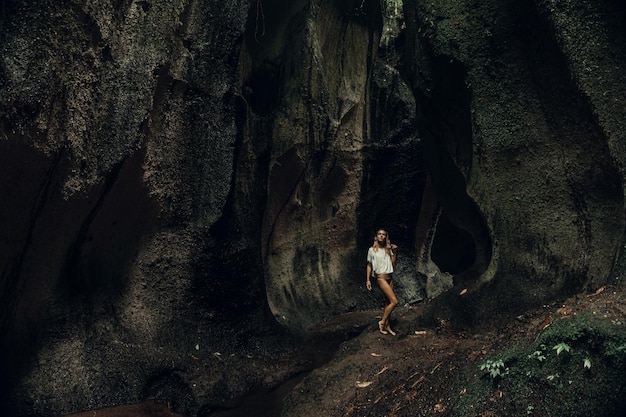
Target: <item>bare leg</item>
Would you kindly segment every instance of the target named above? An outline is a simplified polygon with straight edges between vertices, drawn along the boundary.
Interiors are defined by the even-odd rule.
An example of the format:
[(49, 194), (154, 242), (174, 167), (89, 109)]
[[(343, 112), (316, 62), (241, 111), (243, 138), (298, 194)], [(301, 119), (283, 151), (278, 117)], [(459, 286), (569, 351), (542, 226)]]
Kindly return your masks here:
[[(391, 285), (384, 279), (381, 278), (377, 280), (379, 286), (387, 298), (388, 302), (384, 309), (383, 316), (379, 324), (379, 329), (383, 334), (392, 333), (390, 334), (395, 335), (395, 332), (392, 331), (389, 324), (389, 320), (391, 313), (397, 305), (398, 301), (396, 296), (393, 290), (393, 281)], [(383, 329), (385, 332), (383, 333)]]
[[(394, 337), (396, 334), (397, 333), (393, 331), (390, 326), (390, 318), (391, 312), (390, 312), (386, 323), (385, 330), (387, 330), (389, 334), (393, 335)], [(389, 283), (389, 285), (393, 293), (393, 288), (394, 286), (393, 281), (392, 279)], [(395, 303), (397, 306), (397, 298)], [(394, 293), (394, 298), (395, 296), (395, 291)], [(395, 304), (394, 306), (395, 309)]]

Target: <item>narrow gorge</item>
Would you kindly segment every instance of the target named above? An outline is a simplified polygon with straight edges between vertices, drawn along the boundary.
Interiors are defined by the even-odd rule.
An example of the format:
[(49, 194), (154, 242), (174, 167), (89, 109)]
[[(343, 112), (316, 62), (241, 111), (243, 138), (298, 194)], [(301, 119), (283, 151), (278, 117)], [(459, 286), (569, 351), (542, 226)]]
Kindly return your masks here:
[[(482, 335), (542, 316), (536, 311), (615, 296), (614, 304), (596, 305), (614, 325), (615, 353), (603, 374), (616, 399), (624, 397), (626, 386), (610, 376), (626, 370), (623, 312), (626, 243), (624, 205), (626, 162), (626, 5), (620, 0), (454, 0), (5, 0), (0, 6), (0, 373), (1, 415), (48, 417), (156, 400), (185, 416), (208, 416), (235, 398), (259, 389), (268, 390), (312, 371), (285, 400), (284, 416), (347, 415), (354, 410), (380, 415), (382, 409), (360, 410), (358, 393), (341, 406), (329, 402), (327, 387), (353, 392), (342, 380), (362, 365), (355, 353), (369, 343), (399, 355), (416, 334), (428, 333), (427, 345), (446, 347), (435, 335)], [(396, 277), (401, 335), (397, 344), (374, 338), (369, 325), (383, 305), (380, 293), (364, 289), (365, 255), (378, 227), (385, 227), (400, 248)], [(462, 413), (448, 402), (436, 415), (503, 415), (486, 410)], [(394, 414), (391, 397), (385, 397), (386, 415), (422, 415), (408, 404)], [(603, 416), (621, 416), (626, 404), (608, 401)], [(456, 352), (482, 351), (478, 341), (471, 343)], [(339, 362), (348, 357), (358, 365), (343, 371)], [(534, 416), (551, 415), (534, 405)]]

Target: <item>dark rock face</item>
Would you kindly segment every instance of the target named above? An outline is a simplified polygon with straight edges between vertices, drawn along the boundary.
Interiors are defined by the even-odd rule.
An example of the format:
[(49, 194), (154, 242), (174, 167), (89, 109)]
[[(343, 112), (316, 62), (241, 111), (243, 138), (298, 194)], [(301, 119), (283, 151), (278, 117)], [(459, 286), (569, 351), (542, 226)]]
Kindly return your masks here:
[[(205, 410), (259, 383), (271, 384), (293, 371), (276, 364), (273, 353), (287, 355), (294, 342), (273, 323), (301, 336), (312, 323), (341, 312), (380, 306), (364, 288), (364, 257), (376, 228), (385, 227), (401, 249), (397, 277), (399, 301), (407, 304), (439, 295), (451, 287), (471, 289), (461, 303), (452, 291), (432, 302), (432, 314), (466, 324), (481, 322), (497, 311), (513, 311), (597, 287), (618, 278), (624, 226), (623, 185), (626, 162), (624, 123), (625, 11), (620, 1), (450, 2), (303, 1), (205, 2), (192, 0), (126, 1), (6, 1), (0, 7), (0, 215), (1, 246), (0, 313), (5, 374), (15, 393), (10, 400), (20, 415), (54, 415), (151, 397), (172, 399), (187, 413)], [(223, 359), (228, 349), (256, 360)]]
[[(204, 304), (210, 293), (197, 294), (204, 281), (216, 278), (204, 269), (205, 250), (215, 253), (226, 250), (224, 245), (209, 248), (209, 229), (222, 217), (233, 176), (234, 146), (237, 139), (235, 96), (238, 42), (245, 28), (247, 4), (206, 5), (200, 2), (81, 2), (44, 0), (35, 2), (3, 2), (0, 77), (1, 182), (3, 250), (1, 288), (3, 366), (14, 379), (16, 412), (21, 415), (54, 415), (139, 399), (169, 391), (155, 388), (177, 380), (174, 398), (180, 409), (191, 411), (197, 408), (187, 370), (181, 374), (190, 353), (223, 352), (215, 344), (222, 329), (217, 325), (211, 334), (199, 330), (200, 322), (217, 321), (216, 306)], [(238, 388), (224, 384), (222, 401)]]

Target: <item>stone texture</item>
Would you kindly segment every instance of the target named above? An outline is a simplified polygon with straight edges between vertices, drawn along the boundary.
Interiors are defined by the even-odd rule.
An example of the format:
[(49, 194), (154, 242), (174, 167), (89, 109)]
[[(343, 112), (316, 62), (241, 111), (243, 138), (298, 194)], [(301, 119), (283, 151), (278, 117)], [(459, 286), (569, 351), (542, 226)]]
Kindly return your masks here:
[[(5, 385), (11, 385), (10, 400), (20, 415), (55, 415), (154, 397), (174, 402), (181, 411), (200, 414), (257, 384), (273, 384), (297, 371), (273, 356), (287, 357), (296, 344), (289, 334), (304, 335), (310, 325), (341, 312), (382, 307), (377, 293), (364, 290), (365, 254), (376, 228), (385, 227), (400, 248), (396, 289), (402, 304), (428, 299), (432, 316), (458, 324), (475, 324), (613, 282), (622, 276), (625, 90), (624, 9), (620, 1), (498, 0), (463, 2), (409, 0), (398, 2), (317, 0), (313, 1), (81, 0), (8, 1), (0, 5), (0, 311)], [(462, 302), (455, 294), (468, 287)]]

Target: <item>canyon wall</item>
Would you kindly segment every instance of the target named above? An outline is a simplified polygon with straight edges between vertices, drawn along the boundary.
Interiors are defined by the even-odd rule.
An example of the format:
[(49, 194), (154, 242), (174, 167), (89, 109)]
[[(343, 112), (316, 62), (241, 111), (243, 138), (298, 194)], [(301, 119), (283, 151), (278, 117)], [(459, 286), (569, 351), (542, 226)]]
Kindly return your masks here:
[[(625, 139), (625, 9), (619, 1), (478, 1), (470, 2), (286, 0), (204, 2), (195, 0), (41, 0), (30, 2), (11, 0), (0, 5), (0, 182), (2, 373), (11, 410), (20, 415), (54, 415), (149, 398), (175, 398), (180, 409), (194, 414), (268, 379), (256, 370), (272, 362), (271, 354), (247, 339), (261, 340), (306, 335), (308, 326), (339, 313), (380, 307), (380, 297), (364, 289), (365, 253), (377, 228), (385, 227), (400, 248), (396, 280), (400, 303), (429, 302), (432, 318), (466, 326), (618, 281), (622, 278), (623, 262)], [(223, 359), (228, 349), (258, 358), (234, 364)]]

